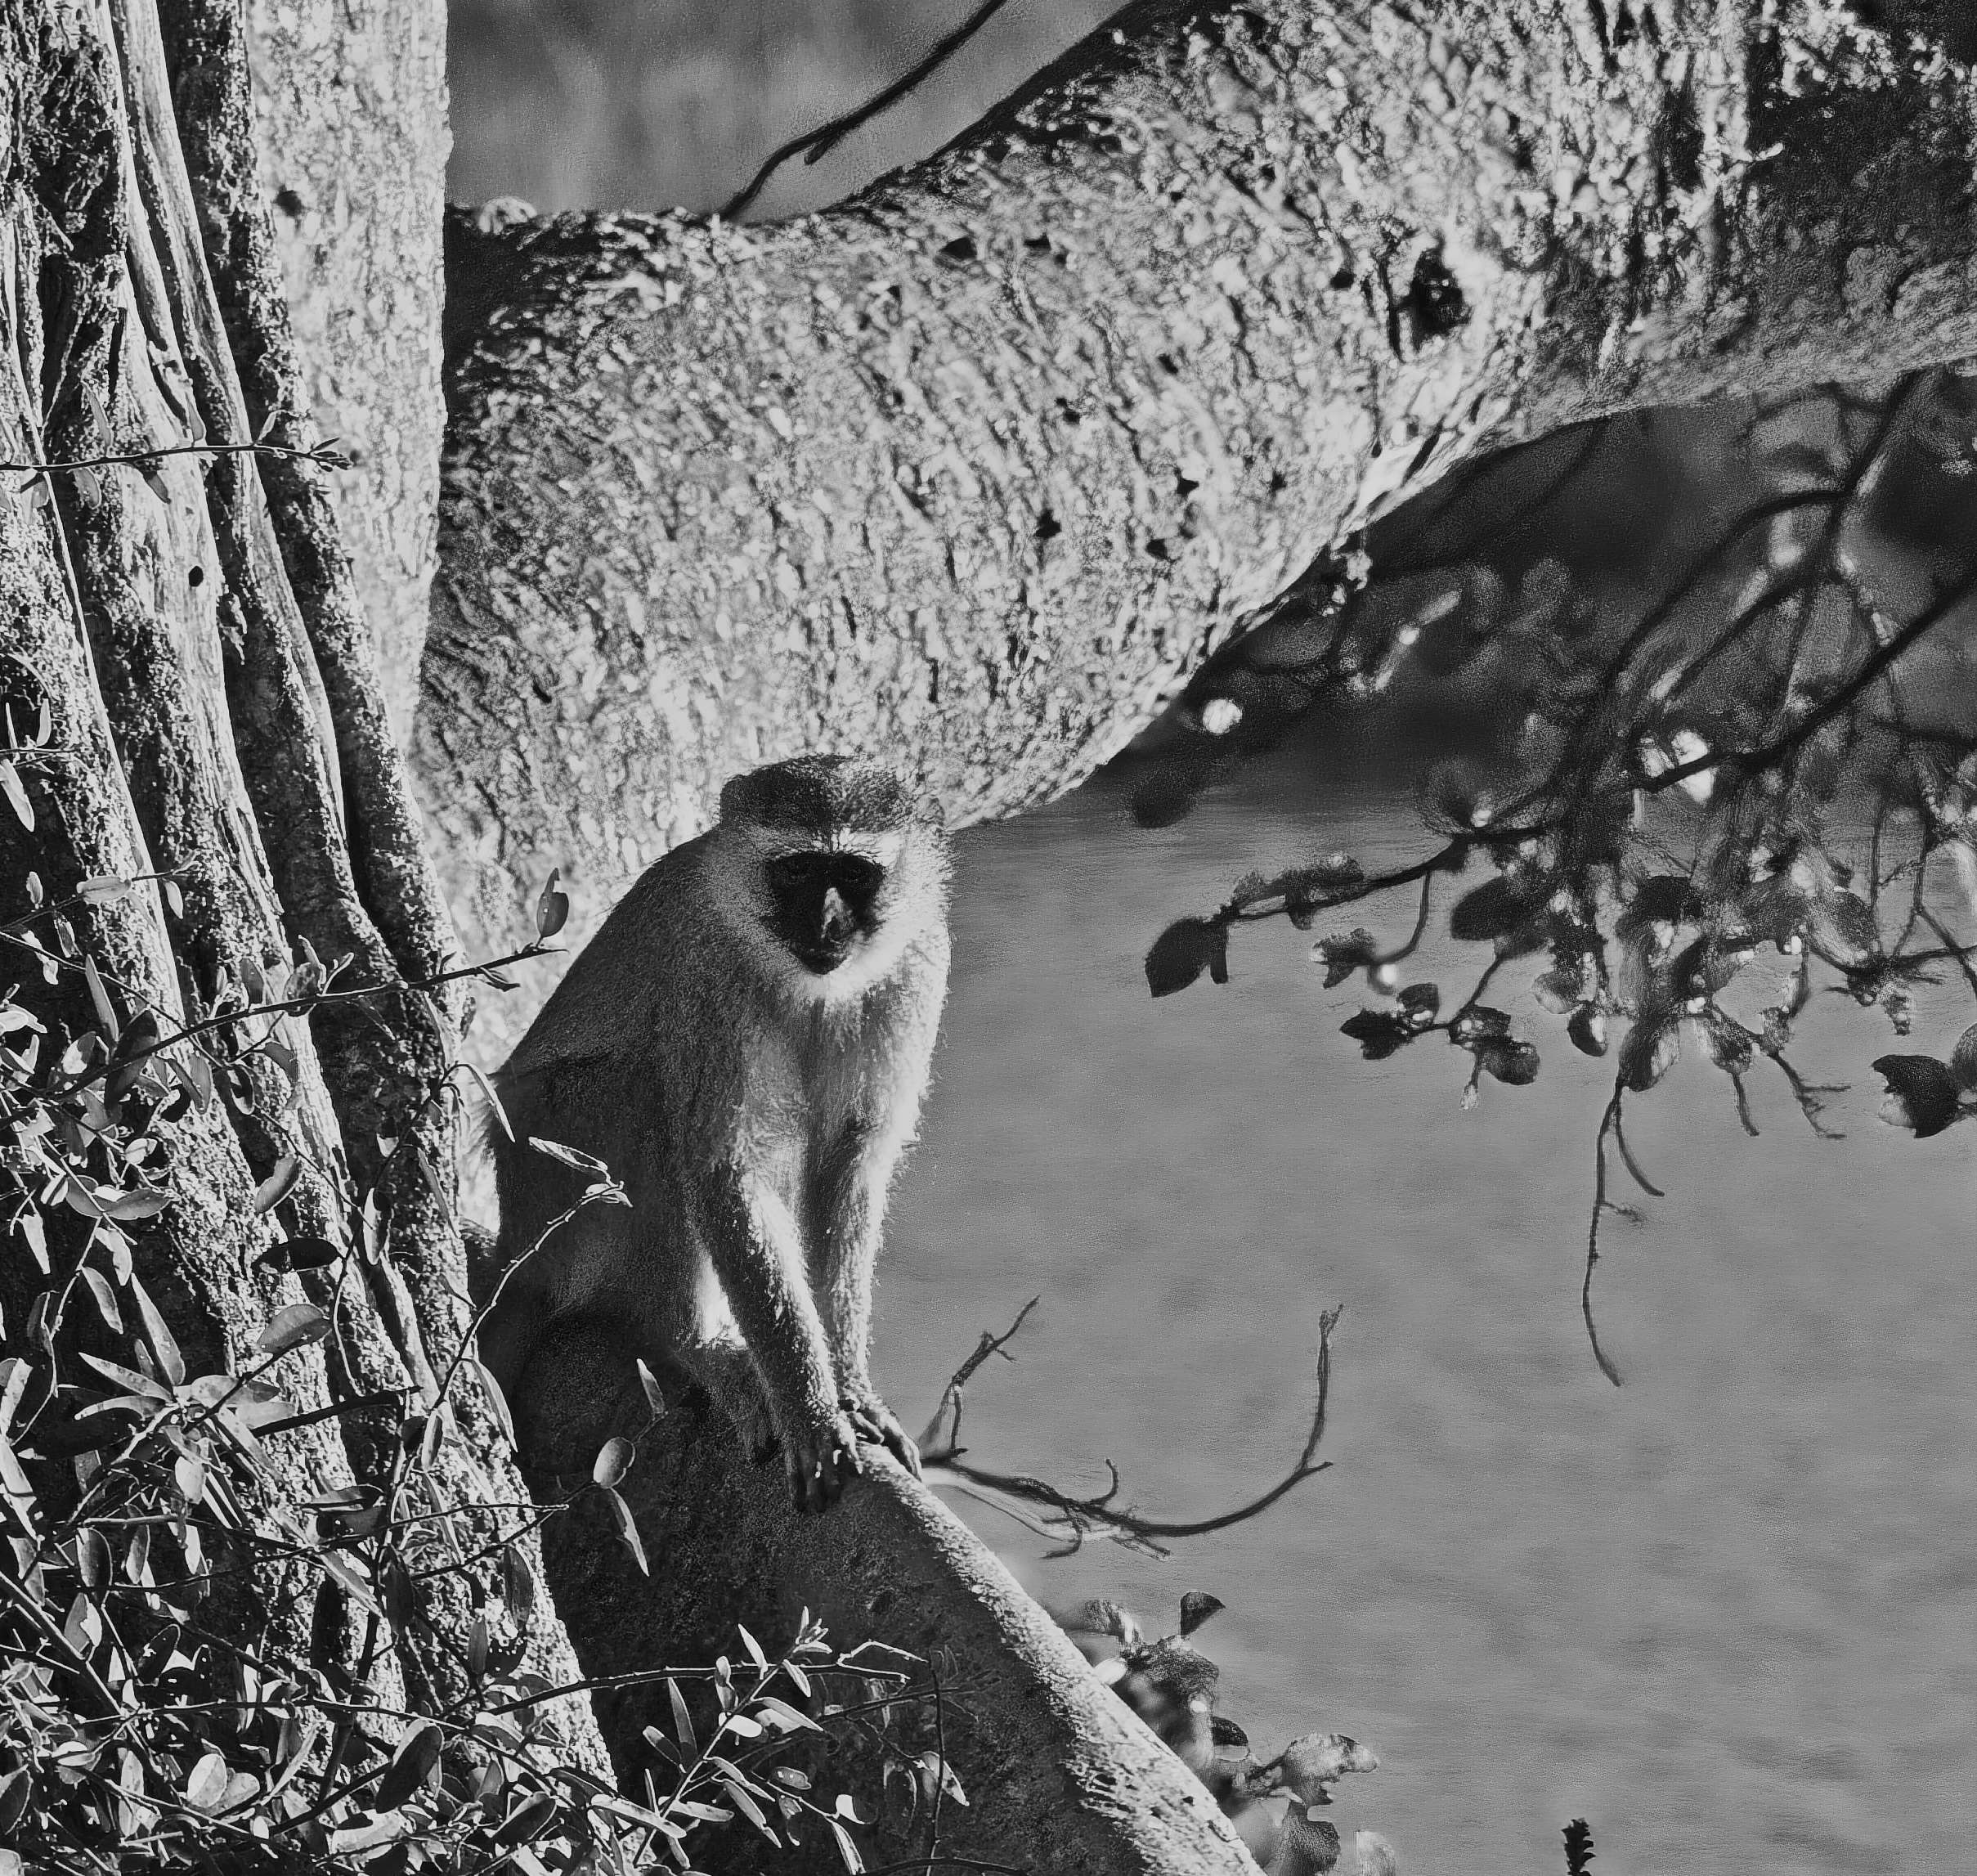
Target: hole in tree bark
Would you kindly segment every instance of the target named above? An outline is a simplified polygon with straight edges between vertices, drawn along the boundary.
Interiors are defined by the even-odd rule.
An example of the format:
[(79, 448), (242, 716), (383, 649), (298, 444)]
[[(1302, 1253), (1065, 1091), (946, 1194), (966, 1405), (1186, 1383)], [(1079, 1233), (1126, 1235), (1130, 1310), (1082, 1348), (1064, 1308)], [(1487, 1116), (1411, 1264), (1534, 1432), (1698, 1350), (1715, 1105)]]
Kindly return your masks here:
[(1438, 249), (1423, 254), (1418, 261), (1403, 306), (1410, 318), (1415, 344), (1443, 335), (1467, 322), (1471, 314), (1459, 286), (1442, 261)]

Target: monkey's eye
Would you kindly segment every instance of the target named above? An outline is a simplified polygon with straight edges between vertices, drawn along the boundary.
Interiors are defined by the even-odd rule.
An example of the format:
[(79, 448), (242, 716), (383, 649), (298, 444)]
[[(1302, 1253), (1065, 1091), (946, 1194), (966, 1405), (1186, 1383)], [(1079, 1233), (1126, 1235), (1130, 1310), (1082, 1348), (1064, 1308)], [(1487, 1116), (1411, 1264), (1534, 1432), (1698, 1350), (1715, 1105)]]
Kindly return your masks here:
[(813, 850), (778, 855), (766, 862), (765, 871), (772, 902), (769, 923), (797, 958), (814, 972), (828, 972), (843, 961), (862, 937), (876, 930), (880, 917), (875, 901), (885, 879), (885, 868), (862, 855)]
[(789, 902), (822, 898), (826, 891), (834, 888), (848, 904), (858, 907), (868, 905), (884, 882), (885, 868), (863, 855), (811, 850), (782, 855), (769, 861), (767, 869), (770, 883), (778, 897)]

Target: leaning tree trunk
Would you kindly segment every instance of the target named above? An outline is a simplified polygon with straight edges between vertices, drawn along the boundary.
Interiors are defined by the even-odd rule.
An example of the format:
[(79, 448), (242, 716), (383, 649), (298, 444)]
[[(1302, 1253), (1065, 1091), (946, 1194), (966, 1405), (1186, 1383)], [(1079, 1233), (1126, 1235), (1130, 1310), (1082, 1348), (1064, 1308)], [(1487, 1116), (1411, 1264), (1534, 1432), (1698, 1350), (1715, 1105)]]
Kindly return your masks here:
[[(375, 656), (330, 503), (256, 168), (241, 14), (224, 1), (173, 8), (168, 44), (150, 0), (92, 9), (11, 0), (1, 8), (0, 457), (87, 465), (7, 482), (0, 505), (0, 685), (7, 702), (0, 937), (14, 964), (5, 1120), (7, 1408), (18, 1622), (62, 1566), (47, 1534), (132, 1432), (128, 1419), (77, 1415), (114, 1372), (175, 1440), (257, 1396), (200, 1377), (255, 1375), (285, 1403), (243, 1483), (246, 1525), (201, 1470), (182, 1474), (177, 1587), (157, 1591), (153, 1613), (260, 1649), (260, 1672), (325, 1673), (383, 1710), (374, 1734), (457, 1703), (468, 1676), (461, 1638), (502, 1586), (495, 1510), (523, 1496), (477, 1392), (447, 1384), (466, 1332), (464, 1266), (451, 1196), (456, 1001), (438, 977), (453, 944), (379, 694)], [(552, 1682), (575, 1676), (562, 1631), (542, 1620), (514, 1645)], [(579, 1763), (603, 1764), (586, 1708), (566, 1699), (555, 1720)], [(202, 1656), (213, 1699), (240, 1699), (226, 1649)], [(137, 1679), (83, 1662), (107, 1699), (141, 1702)], [(428, 1573), (433, 1528), (468, 1561)], [(325, 968), (342, 962), (331, 988), (379, 987), (360, 999), (321, 999)], [(247, 1528), (280, 1533), (287, 1549), (238, 1542)], [(509, 1575), (538, 1569), (525, 1535)], [(287, 999), (309, 1017), (246, 1013)]]
[[(1618, 408), (1885, 374), (1977, 351), (1970, 184), (1977, 40), (1960, 0), (1897, 0), (1872, 14), (1812, 0), (1472, 0), (1428, 8), (1376, 0), (1139, 0), (945, 151), (828, 212), (760, 230), (671, 216), (586, 215), (450, 230), (450, 424), (435, 604), (415, 759), (455, 913), (471, 945), (506, 932), (550, 865), (576, 888), (580, 936), (637, 869), (702, 824), (725, 774), (818, 743), (879, 747), (922, 765), (958, 822), (1000, 815), (1064, 790), (1126, 742), (1216, 645), (1281, 608), (1329, 604), (1348, 579), (1352, 531), (1468, 453)], [(495, 1055), (547, 984), (491, 1014), (482, 1043)]]

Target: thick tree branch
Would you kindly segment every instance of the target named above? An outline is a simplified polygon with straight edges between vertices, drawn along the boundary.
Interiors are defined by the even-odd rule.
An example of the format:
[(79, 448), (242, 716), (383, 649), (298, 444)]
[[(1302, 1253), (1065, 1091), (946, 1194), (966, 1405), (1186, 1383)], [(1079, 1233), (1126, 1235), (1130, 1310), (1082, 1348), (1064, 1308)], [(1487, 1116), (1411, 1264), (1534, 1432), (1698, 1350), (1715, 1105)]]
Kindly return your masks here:
[(1875, 31), (1818, 7), (1706, 0), (1656, 8), (1652, 33), (1572, 0), (1534, 8), (1483, 0), (1429, 13), (1389, 0), (1344, 8), (1298, 0), (1244, 9), (1141, 0), (942, 154), (827, 213), (746, 231), (680, 218), (567, 216), (491, 233), (457, 226), (455, 328), (439, 591), (417, 755), (427, 805), (448, 834), (448, 889), (474, 949), (491, 949), (543, 871), (560, 864), (579, 895), (580, 936), (637, 868), (700, 825), (725, 774), (809, 743), (877, 743), (920, 761), (959, 821), (1002, 815), (1062, 790), (1123, 745), (1213, 646), (1264, 615), (1330, 542), (1478, 449), (1629, 406), (1867, 376), (1977, 349), (1970, 264), (1970, 77), (1921, 10)]

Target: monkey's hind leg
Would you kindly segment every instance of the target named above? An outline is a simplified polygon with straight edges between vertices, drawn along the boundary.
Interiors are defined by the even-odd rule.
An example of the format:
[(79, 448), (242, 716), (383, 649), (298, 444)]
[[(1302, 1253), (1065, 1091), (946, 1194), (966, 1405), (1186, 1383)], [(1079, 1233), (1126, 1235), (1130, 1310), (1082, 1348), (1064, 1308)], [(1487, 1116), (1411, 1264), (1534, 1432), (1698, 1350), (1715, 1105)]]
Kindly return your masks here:
[(680, 1360), (734, 1427), (752, 1459), (760, 1465), (778, 1455), (781, 1446), (763, 1380), (738, 1332), (730, 1324), (725, 1335), (719, 1332), (679, 1351)]
[(619, 1317), (606, 1312), (585, 1311), (557, 1315), (540, 1328), (509, 1397), (518, 1455), (524, 1466), (560, 1474), (589, 1473), (602, 1446), (616, 1434), (635, 1437), (650, 1423), (651, 1410), (636, 1371), (637, 1351)]

